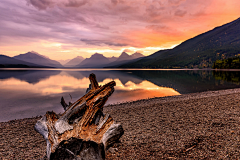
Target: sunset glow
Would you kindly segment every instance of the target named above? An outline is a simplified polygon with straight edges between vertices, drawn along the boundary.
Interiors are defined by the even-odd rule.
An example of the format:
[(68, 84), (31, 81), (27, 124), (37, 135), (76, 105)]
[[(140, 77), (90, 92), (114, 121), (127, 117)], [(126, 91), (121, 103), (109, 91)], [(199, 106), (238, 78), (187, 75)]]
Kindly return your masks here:
[(13, 56), (31, 51), (35, 51), (54, 60), (69, 59), (79, 56), (86, 58), (97, 52), (103, 54), (107, 57), (118, 56), (126, 49), (132, 54), (137, 51), (141, 51), (142, 54), (149, 55), (161, 49), (172, 48), (184, 41), (197, 35), (234, 20), (240, 17), (240, 12), (239, 8), (240, 4), (240, 0), (210, 0), (206, 1), (200, 0), (130, 0), (54, 0), (0, 0), (0, 22), (1, 26), (0, 35), (0, 53), (9, 56)]
[[(48, 95), (61, 93), (66, 92), (70, 92), (74, 90), (82, 90), (80, 89), (86, 90), (87, 87), (88, 89), (89, 83), (89, 78), (85, 77), (81, 79), (77, 79), (68, 75), (64, 73), (61, 73), (61, 74), (49, 77), (49, 78), (41, 81), (35, 84), (33, 84), (13, 78), (12, 78), (5, 80), (1, 80), (0, 83), (1, 87), (2, 85), (2, 89), (22, 91), (29, 91), (33, 93), (40, 93), (43, 95)], [(145, 90), (154, 91), (155, 93), (159, 92), (159, 94), (151, 94), (148, 96), (154, 95), (156, 96), (160, 94), (167, 96), (174, 95), (179, 95), (179, 93), (173, 89), (172, 88), (162, 87), (157, 86), (152, 83), (145, 80), (139, 84), (136, 84), (130, 81), (129, 80), (126, 84), (122, 84), (122, 82), (118, 79), (104, 79), (104, 81), (103, 82), (99, 82), (99, 85), (103, 85), (109, 82), (114, 80), (116, 83), (116, 87), (114, 87), (118, 90), (127, 91), (141, 90)], [(58, 82), (58, 84), (55, 83)]]

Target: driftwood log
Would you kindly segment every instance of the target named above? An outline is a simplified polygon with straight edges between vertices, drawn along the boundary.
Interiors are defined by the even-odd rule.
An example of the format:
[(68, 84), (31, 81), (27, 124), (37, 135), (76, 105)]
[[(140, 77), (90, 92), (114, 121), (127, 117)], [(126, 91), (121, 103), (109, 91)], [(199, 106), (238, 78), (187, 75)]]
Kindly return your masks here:
[(62, 115), (58, 115), (53, 112), (48, 112), (39, 120), (37, 122), (35, 126), (35, 130), (43, 136), (47, 143), (46, 155), (47, 159), (62, 159), (97, 160), (101, 160), (105, 159), (105, 152), (122, 136), (124, 132), (122, 126), (114, 122), (114, 121), (109, 114), (103, 115), (103, 106), (114, 91), (114, 86), (116, 85), (114, 81), (108, 83), (103, 86), (99, 86), (94, 74), (90, 74), (89, 78), (91, 83), (85, 95), (72, 104), (67, 105), (63, 98), (61, 99), (61, 103), (65, 111)]

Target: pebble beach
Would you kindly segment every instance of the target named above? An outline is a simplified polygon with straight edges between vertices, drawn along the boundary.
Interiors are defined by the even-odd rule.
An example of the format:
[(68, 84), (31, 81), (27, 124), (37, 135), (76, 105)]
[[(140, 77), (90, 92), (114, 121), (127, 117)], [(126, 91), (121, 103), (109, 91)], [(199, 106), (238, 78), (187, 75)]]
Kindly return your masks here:
[[(120, 142), (116, 144), (112, 147), (117, 148), (116, 152), (106, 151), (106, 160), (124, 159), (122, 160), (133, 159), (145, 160), (154, 159), (240, 159), (240, 89), (228, 89), (230, 90), (211, 91), (181, 95), (177, 96), (146, 99), (130, 102), (109, 105), (104, 107), (104, 113), (109, 113), (117, 123), (121, 123), (124, 129), (124, 135), (120, 138)], [(34, 117), (4, 122), (0, 122), (0, 159), (43, 159), (46, 149), (46, 143), (43, 137), (34, 130), (34, 125), (40, 117)]]

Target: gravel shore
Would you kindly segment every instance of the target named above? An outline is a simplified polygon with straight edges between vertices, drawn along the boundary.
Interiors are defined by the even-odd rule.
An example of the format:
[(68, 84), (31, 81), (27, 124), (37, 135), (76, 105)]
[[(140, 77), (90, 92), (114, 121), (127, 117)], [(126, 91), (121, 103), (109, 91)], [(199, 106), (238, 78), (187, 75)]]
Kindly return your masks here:
[[(105, 159), (147, 159), (236, 159), (240, 159), (240, 89), (228, 89), (230, 90), (213, 91), (198, 93), (188, 94), (177, 96), (148, 99), (106, 106), (103, 111), (110, 114), (114, 120), (122, 124), (125, 132), (118, 143), (113, 146), (119, 149), (114, 154), (108, 151)], [(42, 117), (31, 118), (16, 120), (5, 122), (0, 122), (0, 155), (1, 159), (40, 159), (45, 155), (46, 143), (42, 136), (33, 129), (36, 121)]]

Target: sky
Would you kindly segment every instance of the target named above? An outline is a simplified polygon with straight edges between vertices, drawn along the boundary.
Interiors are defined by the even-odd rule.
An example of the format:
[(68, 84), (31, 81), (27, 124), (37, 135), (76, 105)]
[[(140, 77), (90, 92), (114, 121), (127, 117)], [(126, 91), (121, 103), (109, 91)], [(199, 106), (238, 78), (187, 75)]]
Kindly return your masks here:
[(31, 51), (35, 51), (52, 59), (57, 60), (71, 59), (78, 56), (82, 56), (88, 58), (95, 53), (100, 53), (107, 57), (118, 56), (124, 51), (130, 54), (135, 52), (139, 52), (147, 56), (161, 49), (173, 48), (182, 42), (197, 35), (234, 20), (240, 17), (240, 0), (0, 0), (0, 54), (6, 55), (11, 57)]

